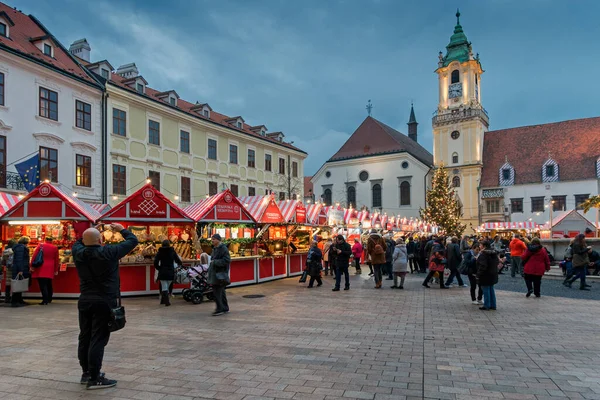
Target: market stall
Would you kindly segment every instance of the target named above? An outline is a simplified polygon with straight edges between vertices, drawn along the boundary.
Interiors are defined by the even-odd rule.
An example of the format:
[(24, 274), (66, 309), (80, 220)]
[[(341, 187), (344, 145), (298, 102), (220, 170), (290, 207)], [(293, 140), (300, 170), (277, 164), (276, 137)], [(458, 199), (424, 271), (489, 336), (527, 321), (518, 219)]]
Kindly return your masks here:
[(477, 228), (478, 233), (482, 233), (487, 234), (494, 238), (497, 235), (504, 239), (510, 240), (515, 232), (526, 236), (538, 231), (540, 226), (534, 222), (530, 221), (520, 222), (514, 221), (512, 222), (487, 222), (482, 224), (478, 230)]
[[(138, 237), (140, 244), (128, 255), (121, 260), (121, 291), (124, 296), (157, 293), (158, 285), (154, 279), (154, 258), (163, 240), (168, 239), (185, 265), (191, 265), (197, 258), (195, 221), (164, 195), (150, 184), (146, 184), (141, 188), (98, 218), (102, 224), (120, 223)], [(123, 240), (119, 232), (103, 231), (105, 243), (117, 243)], [(177, 290), (185, 288), (185, 283), (173, 286)]]
[[(55, 297), (77, 297), (79, 293), (79, 280), (71, 255), (71, 248), (73, 244), (82, 234), (84, 230), (92, 226), (95, 221), (100, 217), (100, 213), (89, 204), (82, 201), (61, 185), (44, 182), (34, 189), (27, 195), (14, 204), (0, 219), (3, 246), (12, 238), (18, 239), (27, 235), (30, 239), (30, 255), (38, 244), (44, 242), (47, 237), (53, 237), (53, 244), (59, 248), (60, 273), (54, 278), (53, 287)], [(38, 283), (34, 281), (27, 295), (35, 295), (39, 293)]]
[(255, 283), (258, 281), (258, 275), (257, 262), (258, 258), (256, 246), (256, 222), (241, 202), (228, 189), (217, 194), (186, 207), (183, 211), (197, 223), (196, 231), (202, 251), (210, 255), (212, 251), (211, 242), (212, 235), (218, 233), (229, 248), (231, 257), (230, 278), (232, 286)]
[(257, 240), (257, 251), (260, 256), (258, 263), (258, 282), (262, 282), (286, 277), (288, 275), (287, 254), (288, 250), (287, 233), (287, 224), (272, 194), (263, 196), (252, 196), (240, 197), (239, 199), (244, 206), (256, 221), (259, 231), (256, 236)]
[[(0, 216), (4, 215), (7, 211), (11, 209), (14, 205), (18, 203), (20, 199), (18, 195), (12, 195), (4, 192), (0, 192)], [(0, 280), (0, 292), (5, 293), (6, 282), (7, 276), (4, 274), (0, 273), (2, 277)], [(0, 266), (0, 271), (2, 271), (2, 266)]]
[(296, 249), (292, 252), (289, 252), (287, 256), (288, 272), (288, 276), (294, 276), (302, 273), (306, 262), (307, 254), (310, 248), (314, 229), (307, 219), (307, 210), (303, 203), (297, 200), (284, 200), (277, 203), (282, 213), (284, 220), (288, 223), (287, 228), (288, 242), (293, 243)]
[(541, 238), (545, 239), (556, 238), (562, 238), (567, 237), (572, 238), (581, 233), (589, 237), (597, 237), (597, 228), (593, 222), (587, 219), (583, 211), (573, 210), (560, 212), (555, 213), (552, 219), (552, 225), (550, 228), (550, 221), (542, 226), (539, 227)]

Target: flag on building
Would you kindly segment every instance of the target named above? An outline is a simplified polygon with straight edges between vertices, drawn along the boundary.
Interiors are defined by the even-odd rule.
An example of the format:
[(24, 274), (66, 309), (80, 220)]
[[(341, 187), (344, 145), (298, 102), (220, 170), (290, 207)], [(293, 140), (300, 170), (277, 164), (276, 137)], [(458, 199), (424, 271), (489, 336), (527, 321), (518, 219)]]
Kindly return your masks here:
[(15, 165), (15, 167), (20, 176), (22, 180), (26, 190), (29, 192), (39, 185), (40, 181), (39, 172), (39, 154), (33, 155), (33, 157)]

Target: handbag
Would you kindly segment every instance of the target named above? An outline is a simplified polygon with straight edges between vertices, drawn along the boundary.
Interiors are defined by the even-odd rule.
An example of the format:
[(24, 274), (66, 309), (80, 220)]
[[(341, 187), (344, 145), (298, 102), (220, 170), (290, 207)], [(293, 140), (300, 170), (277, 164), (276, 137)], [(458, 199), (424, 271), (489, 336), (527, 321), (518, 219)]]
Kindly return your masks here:
[(307, 279), (307, 270), (304, 270), (299, 280), (299, 283), (305, 283)]
[(218, 283), (218, 285), (225, 286), (229, 285), (231, 283), (230, 281), (229, 274), (226, 272), (216, 272), (215, 277)]
[(44, 261), (43, 256), (43, 245), (40, 245), (39, 250), (35, 258), (32, 262), (31, 265), (33, 268), (37, 268), (42, 266)]
[(25, 278), (21, 275), (19, 275), (16, 279), (12, 279), (11, 282), (11, 292), (14, 293), (20, 293), (27, 292), (29, 288), (29, 278)]
[(469, 271), (468, 265), (465, 259), (466, 258), (463, 258), (460, 263), (458, 267), (458, 270), (460, 274), (464, 275), (468, 275), (468, 269)]
[(125, 310), (121, 303), (121, 295), (119, 290), (117, 302), (117, 307), (111, 309), (111, 317), (108, 323), (108, 327), (110, 332), (114, 332), (120, 330), (124, 328), (126, 323)]

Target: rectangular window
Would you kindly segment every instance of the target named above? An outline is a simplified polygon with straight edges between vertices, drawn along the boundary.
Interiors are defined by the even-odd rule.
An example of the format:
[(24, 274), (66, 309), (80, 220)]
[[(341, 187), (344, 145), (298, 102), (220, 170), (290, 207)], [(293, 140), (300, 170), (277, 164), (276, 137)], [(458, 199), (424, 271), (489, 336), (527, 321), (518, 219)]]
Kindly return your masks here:
[(292, 177), (297, 178), (298, 176), (298, 163), (296, 162), (292, 162)]
[(137, 92), (140, 93), (144, 93), (144, 88), (143, 84), (139, 83), (137, 83), (136, 88)]
[(587, 194), (580, 194), (574, 196), (575, 198), (575, 208), (578, 210), (584, 209), (581, 207), (581, 203), (585, 202), (589, 197), (591, 195)]
[(546, 176), (549, 177), (553, 177), (555, 173), (555, 170), (554, 165), (547, 165), (546, 168)]
[(76, 154), (76, 185), (84, 187), (91, 187), (91, 157), (82, 155)]
[(43, 49), (44, 54), (51, 57), (52, 55), (52, 47), (50, 45), (46, 44), (44, 44)]
[(101, 69), (101, 75), (103, 78), (108, 80), (109, 78), (109, 71), (105, 69)]
[(209, 195), (212, 196), (217, 194), (218, 192), (218, 186), (217, 182), (215, 182), (209, 181)]
[(4, 106), (5, 104), (5, 75), (2, 73), (0, 73), (0, 105)]
[(531, 197), (531, 201), (532, 207), (531, 212), (544, 212), (544, 198), (543, 196), (541, 197)]
[(156, 145), (160, 145), (160, 123), (155, 121), (149, 120), (149, 143), (152, 144)]
[(78, 100), (76, 100), (76, 127), (87, 130), (91, 131), (91, 105)]
[(511, 199), (511, 212), (514, 213), (523, 213), (523, 198), (514, 198), (516, 199)]
[(279, 192), (279, 200), (281, 201), (285, 200), (286, 194), (285, 192)]
[(256, 194), (256, 189), (253, 187), (248, 187), (248, 196), (255, 196)]
[(487, 213), (499, 213), (500, 211), (500, 201), (498, 200), (487, 200), (486, 203), (487, 209)]
[(239, 195), (239, 188), (237, 184), (234, 184), (230, 185), (230, 190), (235, 197), (238, 197)]
[(150, 182), (155, 189), (160, 190), (160, 172), (153, 171), (149, 171), (149, 178), (151, 182)]
[(7, 167), (6, 155), (7, 147), (6, 149), (7, 144), (6, 137), (4, 136), (0, 136), (0, 187), (6, 187), (6, 165)]
[(176, 99), (172, 97), (168, 100), (170, 100), (170, 104), (173, 106), (176, 106)]
[(184, 130), (180, 131), (180, 151), (184, 153), (190, 153), (190, 136), (189, 132), (183, 131)]
[(126, 112), (115, 108), (113, 108), (113, 134), (121, 136), (126, 136)]
[(502, 170), (503, 181), (504, 180), (510, 180), (511, 173), (511, 170), (507, 168), (506, 168)]
[(566, 196), (552, 196), (552, 201), (553, 211), (566, 211)]
[(120, 195), (126, 195), (126, 167), (122, 165), (113, 164), (113, 172), (112, 176), (113, 190), (113, 194)]
[(39, 167), (40, 174), (40, 178), (42, 181), (47, 179), (53, 182), (58, 182), (58, 151), (55, 149), (48, 148), (40, 146), (39, 151), (40, 169)]
[(285, 159), (283, 158), (279, 158), (279, 174), (281, 174), (285, 175)]
[(204, 111), (203, 109), (203, 115), (208, 118), (209, 116), (209, 110), (205, 109)]
[(217, 141), (213, 139), (208, 139), (208, 158), (212, 160), (217, 160)]
[(57, 121), (58, 119), (58, 96), (56, 92), (40, 87), (39, 92), (39, 116)]
[(6, 37), (7, 35), (7, 27), (4, 23), (0, 23), (0, 35)]
[(265, 195), (269, 195), (270, 193), (269, 189), (265, 189)]
[(188, 177), (181, 177), (181, 201), (184, 202), (191, 202), (191, 179)]
[(255, 150), (251, 149), (250, 149), (248, 151), (248, 167), (255, 168)]
[(237, 125), (237, 128), (242, 129), (243, 125), (241, 121), (238, 121), (236, 125)]
[(272, 156), (269, 154), (265, 154), (265, 171), (267, 171), (271, 172), (272, 170)]
[(238, 162), (238, 155), (237, 151), (238, 147), (236, 145), (230, 144), (229, 149), (229, 158), (230, 158), (229, 162), (233, 164), (237, 164)]

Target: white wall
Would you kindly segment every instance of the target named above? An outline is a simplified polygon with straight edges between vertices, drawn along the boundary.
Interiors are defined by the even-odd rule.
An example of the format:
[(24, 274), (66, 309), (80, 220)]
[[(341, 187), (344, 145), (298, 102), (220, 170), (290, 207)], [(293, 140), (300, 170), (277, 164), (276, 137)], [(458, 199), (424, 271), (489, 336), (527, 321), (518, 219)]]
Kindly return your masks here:
[[(332, 185), (332, 196), (333, 204), (338, 202), (346, 206), (346, 182), (356, 182), (356, 208), (366, 206), (372, 210), (372, 193), (371, 188), (374, 181), (381, 180), (382, 186), (382, 201), (383, 211), (391, 215), (400, 215), (410, 217), (419, 217), (419, 209), (425, 206), (425, 177), (430, 169), (407, 153), (390, 155), (366, 157), (357, 159), (329, 162), (323, 165), (312, 180), (314, 193), (317, 200), (321, 199), (325, 185)], [(409, 179), (411, 183), (411, 204), (407, 206), (400, 206), (400, 180)], [(364, 170), (370, 174), (366, 182), (360, 182), (359, 173)], [(408, 168), (404, 169), (401, 164), (405, 161), (409, 163)], [(331, 177), (326, 177), (326, 171), (331, 172)]]
[[(101, 201), (101, 91), (71, 79), (51, 70), (5, 52), (0, 52), (0, 70), (5, 76), (5, 106), (0, 106), (0, 126), (10, 126), (0, 128), (0, 134), (7, 137), (7, 164), (10, 164), (38, 150), (40, 146), (58, 149), (58, 181), (70, 189), (78, 192), (80, 198), (92, 201)], [(58, 121), (50, 120), (39, 116), (39, 86), (58, 92)], [(75, 161), (76, 153), (92, 157), (91, 188), (76, 187), (75, 182)], [(92, 105), (92, 131), (75, 128), (75, 103), (77, 99)], [(7, 167), (7, 172), (17, 172), (13, 164)]]

